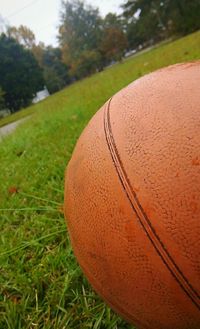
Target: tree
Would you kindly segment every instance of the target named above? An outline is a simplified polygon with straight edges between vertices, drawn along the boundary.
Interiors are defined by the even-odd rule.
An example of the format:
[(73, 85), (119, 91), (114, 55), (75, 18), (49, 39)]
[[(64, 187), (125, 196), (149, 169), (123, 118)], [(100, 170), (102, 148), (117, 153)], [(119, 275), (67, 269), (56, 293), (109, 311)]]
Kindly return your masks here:
[(37, 45), (34, 33), (27, 27), (22, 25), (18, 28), (13, 26), (8, 28), (6, 33), (8, 37), (16, 40), (18, 44), (22, 45), (25, 48), (30, 50), (34, 56), (43, 73), (44, 80), (48, 90), (53, 93), (61, 89), (65, 86), (70, 82), (68, 71), (68, 67), (62, 62), (62, 56), (61, 52), (59, 48), (55, 48), (50, 46), (46, 47), (44, 43), (40, 42)]
[(124, 11), (123, 15), (127, 20), (127, 35), (129, 42), (130, 48), (135, 48), (141, 45), (146, 45), (154, 43), (166, 37), (166, 27), (165, 16), (166, 14), (163, 7), (164, 0), (163, 1), (157, 0), (128, 0), (123, 6)]
[(7, 28), (7, 33), (8, 37), (13, 38), (20, 44), (29, 49), (32, 49), (35, 44), (36, 40), (35, 41), (35, 36), (31, 29), (23, 25), (20, 25), (18, 28), (13, 26)]
[(121, 29), (117, 27), (108, 27), (110, 28), (106, 28), (104, 32), (104, 36), (101, 42), (100, 48), (104, 57), (106, 58), (107, 62), (111, 62), (112, 60), (119, 61), (121, 60), (128, 45), (127, 40), (125, 35)]
[(75, 61), (71, 67), (71, 72), (72, 76), (74, 76), (78, 79), (80, 79), (96, 72), (98, 67), (98, 69), (99, 69), (101, 65), (101, 56), (99, 52), (95, 50), (86, 50), (82, 52), (81, 53), (79, 59)]
[(4, 100), (5, 93), (1, 87), (0, 85), (0, 111), (4, 109), (5, 105), (5, 98)]
[(121, 16), (117, 16), (116, 14), (112, 13), (108, 13), (103, 20), (102, 24), (104, 29), (104, 30), (110, 28), (117, 28), (121, 30), (123, 30), (123, 20)]
[(13, 112), (18, 110), (22, 107), (27, 106), (31, 101), (37, 91), (44, 87), (44, 81), (42, 71), (38, 65), (32, 53), (19, 44), (13, 39), (3, 34), (0, 37), (0, 84), (2, 88), (5, 92), (5, 102), (6, 106)]
[[(98, 52), (98, 46), (101, 39), (102, 32), (101, 23), (101, 18), (98, 9), (96, 9), (91, 6), (86, 4), (79, 0), (75, 0), (71, 1), (62, 2), (61, 20), (59, 30), (59, 40), (62, 51), (62, 56), (64, 63), (68, 65), (71, 69), (71, 74), (76, 74), (74, 68), (80, 66), (80, 58), (87, 57), (87, 61), (90, 56), (84, 54), (95, 51)], [(98, 66), (98, 61), (96, 63)]]
[(36, 59), (40, 67), (43, 67), (43, 61), (44, 53), (46, 49), (46, 47), (44, 43), (42, 42), (37, 43), (39, 44), (34, 44), (31, 50), (31, 51)]
[(194, 31), (200, 29), (200, 21), (199, 17), (200, 9), (200, 1), (198, 0), (127, 0), (123, 6), (123, 15), (127, 20), (127, 36), (131, 47), (136, 47), (140, 44), (145, 45), (151, 44), (175, 34), (183, 35)]
[(71, 80), (69, 76), (69, 69), (67, 65), (63, 63), (62, 62), (62, 54), (60, 49), (59, 48), (55, 48), (51, 46), (49, 46), (43, 50), (42, 65), (42, 67), (44, 71), (44, 75), (45, 81), (47, 88), (50, 92), (51, 93), (53, 93), (61, 89), (65, 86), (70, 83)]
[(99, 46), (99, 50), (102, 56), (104, 65), (109, 64), (112, 60), (116, 61), (121, 60), (128, 45), (126, 36), (124, 32), (124, 24), (123, 19), (115, 14), (111, 13), (108, 13), (105, 17), (102, 22), (102, 36), (101, 41)]
[(166, 18), (167, 23), (171, 22), (171, 31), (170, 29), (171, 34), (175, 34), (174, 33), (182, 35), (190, 33), (200, 29), (200, 21), (199, 17), (200, 9), (200, 1), (198, 0), (191, 0), (193, 1), (185, 0), (167, 0), (163, 1), (163, 6), (166, 14), (167, 12), (168, 14)]
[(22, 25), (18, 28), (14, 27), (9, 27), (7, 30), (7, 35), (13, 38), (21, 45), (26, 48), (30, 50), (34, 56), (42, 70), (45, 81), (45, 84), (50, 93), (53, 93), (61, 89), (69, 83), (69, 79), (68, 70), (67, 66), (62, 62), (62, 57), (61, 52), (59, 48), (54, 48), (50, 46), (46, 47), (44, 43), (40, 42), (36, 45), (35, 39), (35, 35), (30, 29)]

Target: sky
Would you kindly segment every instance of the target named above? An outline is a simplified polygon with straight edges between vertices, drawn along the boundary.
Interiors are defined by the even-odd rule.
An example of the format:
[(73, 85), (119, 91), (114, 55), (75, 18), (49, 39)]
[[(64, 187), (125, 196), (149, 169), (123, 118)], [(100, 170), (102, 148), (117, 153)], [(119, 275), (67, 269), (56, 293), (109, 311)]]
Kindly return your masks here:
[[(57, 34), (57, 29), (59, 22), (59, 15), (61, 4), (61, 0), (0, 0), (0, 15), (9, 25), (17, 27), (22, 24), (30, 28), (34, 33), (36, 37), (37, 42), (41, 41), (48, 45), (50, 44), (56, 46), (57, 42), (56, 36)], [(113, 12), (120, 13), (120, 6), (125, 0), (87, 0), (87, 4), (88, 3), (95, 7), (99, 8), (101, 14), (104, 16), (109, 12)]]

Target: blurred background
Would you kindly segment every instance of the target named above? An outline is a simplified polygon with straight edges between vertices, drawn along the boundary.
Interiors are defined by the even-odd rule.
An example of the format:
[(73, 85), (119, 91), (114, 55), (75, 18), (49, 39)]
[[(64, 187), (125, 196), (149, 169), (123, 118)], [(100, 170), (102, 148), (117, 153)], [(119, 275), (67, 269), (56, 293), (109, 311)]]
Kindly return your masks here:
[(200, 0), (103, 0), (73, 1), (49, 0), (23, 0), (19, 1), (7, 0), (0, 0), (0, 118), (41, 100), (51, 94), (76, 81), (99, 71), (137, 52), (161, 42), (175, 39), (200, 29)]

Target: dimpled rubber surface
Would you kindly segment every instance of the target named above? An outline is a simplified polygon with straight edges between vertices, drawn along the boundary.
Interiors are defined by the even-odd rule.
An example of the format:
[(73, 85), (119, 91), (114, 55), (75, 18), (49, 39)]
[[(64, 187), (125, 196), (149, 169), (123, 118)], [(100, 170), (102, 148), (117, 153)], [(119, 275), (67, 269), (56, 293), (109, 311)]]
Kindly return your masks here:
[(80, 137), (66, 172), (65, 199), (65, 214), (74, 251), (80, 265), (94, 288), (114, 310), (139, 328), (148, 329), (200, 329), (200, 147), (200, 62), (171, 66), (148, 75), (136, 81), (118, 93), (97, 112)]

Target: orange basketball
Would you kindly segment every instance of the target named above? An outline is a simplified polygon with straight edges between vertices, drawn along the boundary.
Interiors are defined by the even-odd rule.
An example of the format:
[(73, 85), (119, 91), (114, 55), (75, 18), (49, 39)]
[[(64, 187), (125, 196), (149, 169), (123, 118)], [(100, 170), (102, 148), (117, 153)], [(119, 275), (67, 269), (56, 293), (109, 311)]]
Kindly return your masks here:
[(173, 65), (142, 77), (119, 92), (104, 105), (91, 120), (79, 139), (66, 172), (65, 201), (65, 211), (71, 240), (75, 254), (82, 269), (94, 288), (113, 309), (139, 328), (150, 329), (200, 329), (200, 324), (200, 62)]

